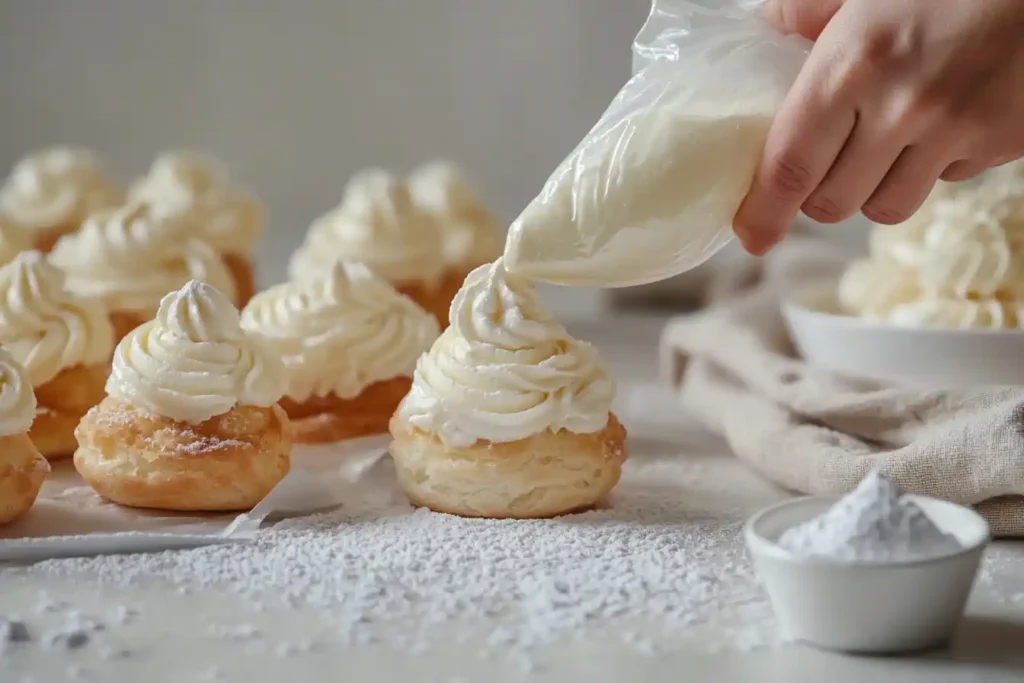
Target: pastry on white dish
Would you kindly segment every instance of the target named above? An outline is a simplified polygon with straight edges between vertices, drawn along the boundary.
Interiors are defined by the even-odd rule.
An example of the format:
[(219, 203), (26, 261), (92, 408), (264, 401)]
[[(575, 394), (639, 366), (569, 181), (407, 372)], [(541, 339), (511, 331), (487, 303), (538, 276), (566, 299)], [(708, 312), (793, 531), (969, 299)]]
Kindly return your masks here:
[(13, 521), (31, 508), (50, 469), (48, 462), (40, 453), (28, 434), (35, 416), (37, 406), (30, 379), (22, 366), (6, 350), (0, 349), (0, 525)]

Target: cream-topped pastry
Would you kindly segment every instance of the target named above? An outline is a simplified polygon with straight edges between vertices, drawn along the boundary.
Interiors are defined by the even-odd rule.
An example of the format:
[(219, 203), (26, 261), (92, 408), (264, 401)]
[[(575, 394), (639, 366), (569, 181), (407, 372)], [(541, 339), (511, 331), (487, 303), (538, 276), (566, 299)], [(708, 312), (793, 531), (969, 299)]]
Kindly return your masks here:
[(289, 276), (297, 281), (330, 268), (339, 260), (364, 263), (376, 273), (441, 319), (451, 299), (441, 289), (446, 266), (442, 239), (436, 221), (413, 202), (407, 184), (389, 172), (379, 169), (373, 169), (355, 175), (346, 187), (342, 201), (335, 209), (315, 221), (310, 228), (303, 244), (292, 256), (289, 263)]
[(220, 161), (208, 155), (192, 151), (178, 151), (161, 154), (153, 163), (147, 175), (135, 183), (130, 190), (129, 197), (153, 204), (167, 204), (183, 206), (196, 237), (209, 244), (221, 255), (235, 280), (236, 299), (243, 305), (255, 291), (252, 255), (265, 223), (265, 210), (262, 204), (252, 193), (236, 184)]
[(294, 423), (298, 441), (324, 442), (388, 431), (387, 423), (402, 397), (407, 393), (416, 361), (439, 335), (436, 319), (362, 264), (340, 262), (301, 281), (281, 284), (256, 295), (242, 312), (242, 327), (260, 334), (283, 359), (289, 376), (287, 393), (282, 405)]
[(473, 270), (453, 302), (450, 314), (451, 324), (417, 364), (410, 393), (401, 403), (390, 427), (395, 439), (391, 448), (403, 487), (414, 502), (439, 510), (473, 516), (526, 517), (551, 516), (596, 503), (616, 484), (624, 456), (624, 430), (610, 411), (616, 385), (592, 346), (572, 338), (540, 301), (528, 282), (506, 272), (501, 259)]
[(459, 168), (450, 162), (436, 161), (417, 168), (410, 176), (409, 186), (414, 202), (434, 216), (441, 232), (445, 260), (449, 267), (461, 271), (463, 277), (475, 267), (493, 261), (499, 257), (502, 248), (501, 235), (497, 219), (484, 207)]
[(11, 263), (0, 268), (0, 343), (24, 368), (34, 388), (39, 405), (39, 414), (30, 434), (40, 451), (50, 459), (70, 455), (74, 448), (73, 429), (82, 415), (102, 398), (107, 365), (113, 345), (113, 331), (105, 308), (97, 301), (81, 297), (65, 288), (64, 274), (37, 251), (21, 252)]
[(139, 410), (182, 422), (199, 423), (227, 412), (238, 404), (265, 408), (275, 405), (286, 389), (286, 377), (282, 362), (258, 337), (243, 330), (240, 325), (239, 312), (225, 295), (209, 284), (191, 280), (180, 289), (164, 296), (154, 319), (138, 327), (123, 338), (115, 350), (111, 372), (106, 384), (107, 394)]
[(23, 158), (14, 166), (0, 192), (0, 215), (30, 234), (33, 245), (46, 252), (60, 236), (77, 229), (83, 220), (94, 211), (116, 205), (122, 201), (122, 192), (107, 173), (96, 156), (87, 149), (68, 147), (54, 147), (37, 151)]
[(76, 432), (78, 447), (74, 459), (75, 467), (89, 485), (106, 498), (123, 505), (174, 510), (243, 510), (255, 505), (289, 472), (292, 430), (287, 417), (277, 403), (286, 388), (286, 374), (281, 360), (255, 335), (240, 328), (239, 313), (227, 297), (211, 285), (194, 280), (163, 298), (155, 318), (132, 331), (118, 344), (106, 389), (108, 396), (84, 417)]
[(50, 468), (45, 458), (41, 455), (28, 434), (36, 414), (37, 403), (30, 379), (22, 366), (5, 350), (0, 347), (0, 524), (5, 524), (19, 517), (32, 506)]
[(83, 225), (79, 231), (59, 240), (49, 259), (67, 274), (67, 287), (81, 294), (101, 300), (110, 312), (118, 340), (135, 327), (152, 317), (164, 295), (194, 279), (208, 283), (234, 298), (234, 279), (217, 252), (209, 245), (193, 236), (189, 218), (180, 205), (169, 203), (156, 204), (133, 200), (124, 206), (95, 213)]

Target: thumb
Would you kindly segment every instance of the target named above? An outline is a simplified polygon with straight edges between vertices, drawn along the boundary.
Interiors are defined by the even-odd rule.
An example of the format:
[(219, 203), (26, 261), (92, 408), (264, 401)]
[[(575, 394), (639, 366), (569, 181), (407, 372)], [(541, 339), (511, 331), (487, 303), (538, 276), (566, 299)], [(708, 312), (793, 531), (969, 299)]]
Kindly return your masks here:
[(813, 41), (817, 39), (831, 19), (842, 6), (846, 0), (767, 0), (763, 9), (763, 14), (766, 20), (782, 32), (788, 34), (797, 34)]

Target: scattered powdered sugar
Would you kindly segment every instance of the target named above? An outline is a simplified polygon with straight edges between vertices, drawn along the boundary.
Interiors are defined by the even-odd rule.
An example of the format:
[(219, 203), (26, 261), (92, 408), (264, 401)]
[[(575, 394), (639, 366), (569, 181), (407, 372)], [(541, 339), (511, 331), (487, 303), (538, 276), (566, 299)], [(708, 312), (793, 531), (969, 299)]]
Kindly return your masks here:
[[(392, 464), (387, 459), (365, 474), (357, 494), (339, 511), (287, 521), (260, 532), (254, 543), (211, 546), (188, 551), (45, 561), (26, 570), (47, 575), (85, 577), (114, 585), (143, 585), (159, 579), (178, 587), (219, 587), (250, 601), (256, 609), (270, 599), (319, 608), (343, 646), (373, 643), (385, 639), (416, 652), (428, 648), (441, 623), (465, 624), (496, 650), (526, 653), (564, 638), (599, 633), (615, 633), (639, 652), (656, 652), (682, 640), (693, 629), (727, 634), (718, 649), (761, 647), (778, 641), (774, 619), (745, 555), (740, 532), (742, 520), (757, 508), (781, 499), (781, 493), (724, 456), (680, 458), (673, 448), (653, 440), (633, 439), (634, 454), (615, 497), (615, 507), (552, 520), (514, 521), (466, 519), (410, 508), (396, 488)], [(396, 643), (390, 624), (400, 623), (404, 642)], [(225, 637), (244, 637), (238, 629), (217, 631)], [(294, 653), (291, 647), (280, 650), (282, 657)], [(664, 455), (643, 454), (659, 447)]]
[(0, 651), (8, 644), (30, 642), (31, 640), (31, 634), (26, 623), (18, 619), (13, 619), (0, 616)]
[(813, 556), (871, 562), (903, 561), (946, 554), (961, 549), (960, 543), (952, 536), (940, 530), (921, 508), (890, 479), (877, 470), (870, 473), (855, 489), (820, 516), (786, 531), (779, 539), (779, 546), (802, 557)]

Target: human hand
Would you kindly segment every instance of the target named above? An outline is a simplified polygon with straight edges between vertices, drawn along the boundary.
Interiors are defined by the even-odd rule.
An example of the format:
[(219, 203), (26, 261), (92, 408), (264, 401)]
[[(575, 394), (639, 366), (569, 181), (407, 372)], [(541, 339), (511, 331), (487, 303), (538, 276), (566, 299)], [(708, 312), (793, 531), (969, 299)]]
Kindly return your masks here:
[(765, 16), (785, 31), (800, 34), (817, 42), (773, 124), (755, 180), (735, 219), (734, 230), (749, 253), (763, 254), (784, 237), (799, 210), (818, 222), (835, 223), (860, 212), (877, 223), (892, 224), (906, 220), (921, 206), (937, 179), (962, 180), (1024, 155), (1024, 0), (768, 0)]

